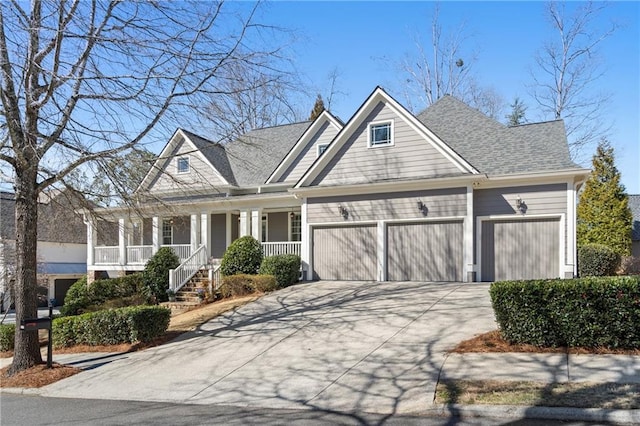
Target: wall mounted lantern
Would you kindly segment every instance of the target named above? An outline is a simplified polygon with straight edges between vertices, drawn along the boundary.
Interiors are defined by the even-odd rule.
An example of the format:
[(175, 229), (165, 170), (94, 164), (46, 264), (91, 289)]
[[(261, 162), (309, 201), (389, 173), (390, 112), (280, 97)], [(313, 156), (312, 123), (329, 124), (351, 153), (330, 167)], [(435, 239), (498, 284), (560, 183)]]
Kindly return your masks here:
[(348, 218), (349, 214), (346, 208), (341, 205), (338, 206), (338, 211), (341, 216), (346, 220)]
[(289, 215), (291, 219), (294, 219), (295, 218), (295, 214), (292, 210)]
[(526, 204), (519, 195), (516, 198), (515, 203), (517, 210), (524, 214), (525, 213), (527, 208)]
[(420, 200), (417, 201), (417, 205), (418, 211), (419, 211), (424, 215), (426, 216), (428, 212), (428, 207)]

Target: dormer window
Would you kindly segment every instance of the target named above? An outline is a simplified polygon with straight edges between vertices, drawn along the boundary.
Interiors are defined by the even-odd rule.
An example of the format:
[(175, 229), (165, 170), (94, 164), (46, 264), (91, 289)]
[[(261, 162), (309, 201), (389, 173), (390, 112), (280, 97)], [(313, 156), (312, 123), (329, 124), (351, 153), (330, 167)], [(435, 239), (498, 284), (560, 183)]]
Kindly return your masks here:
[(319, 144), (317, 147), (317, 157), (320, 157), (326, 150), (329, 144)]
[(190, 169), (189, 157), (184, 156), (182, 157), (178, 157), (176, 161), (177, 172), (178, 174), (187, 173), (191, 170)]
[(389, 146), (394, 145), (393, 134), (393, 122), (391, 119), (390, 121), (378, 122), (369, 123), (368, 128), (368, 146), (370, 147)]

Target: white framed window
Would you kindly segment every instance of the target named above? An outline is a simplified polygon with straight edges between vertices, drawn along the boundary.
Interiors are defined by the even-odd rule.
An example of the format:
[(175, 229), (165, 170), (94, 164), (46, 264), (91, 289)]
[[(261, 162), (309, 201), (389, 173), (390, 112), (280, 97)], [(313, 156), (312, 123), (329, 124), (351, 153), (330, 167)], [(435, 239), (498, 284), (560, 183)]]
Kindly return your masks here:
[(185, 156), (181, 156), (183, 157), (178, 157), (176, 160), (176, 165), (177, 173), (179, 174), (188, 173), (190, 170), (190, 166), (189, 157)]
[(392, 119), (388, 121), (376, 122), (369, 123), (368, 128), (368, 147), (390, 146), (394, 145), (394, 123)]
[(318, 144), (317, 149), (317, 157), (320, 157), (326, 150), (329, 144)]
[(301, 228), (302, 222), (301, 218), (302, 218), (300, 213), (293, 213), (290, 217), (290, 241), (301, 241)]
[(162, 223), (162, 244), (165, 245), (169, 245), (173, 244), (173, 220), (171, 219), (165, 219)]

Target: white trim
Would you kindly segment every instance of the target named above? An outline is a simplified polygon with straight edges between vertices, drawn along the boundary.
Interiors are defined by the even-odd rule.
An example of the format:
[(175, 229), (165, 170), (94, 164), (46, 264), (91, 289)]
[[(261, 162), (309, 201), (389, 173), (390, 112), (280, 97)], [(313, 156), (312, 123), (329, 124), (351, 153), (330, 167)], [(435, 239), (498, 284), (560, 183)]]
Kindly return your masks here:
[(381, 220), (377, 222), (377, 273), (378, 281), (387, 281), (387, 253), (386, 234), (387, 230), (385, 221)]
[(475, 271), (475, 266), (473, 260), (473, 218), (474, 214), (473, 203), (473, 197), (474, 193), (472, 185), (467, 185), (466, 192), (467, 197), (466, 214), (463, 225), (464, 241), (463, 245), (464, 271), (463, 281), (468, 282), (469, 273)]
[(226, 212), (225, 235), (225, 245), (227, 249), (230, 245), (232, 241), (232, 213), (230, 212)]
[(565, 259), (565, 213), (554, 214), (541, 214), (523, 215), (519, 214), (507, 215), (498, 215), (476, 216), (476, 249), (477, 281), (482, 281), (482, 222), (487, 221), (521, 220), (542, 219), (559, 219), (559, 269), (558, 273), (560, 278), (564, 278), (565, 266), (564, 257)]
[(118, 223), (119, 259), (119, 265), (127, 265), (127, 249), (126, 238), (127, 222), (125, 218), (119, 218)]
[[(264, 212), (261, 212), (260, 218), (260, 242), (269, 242), (269, 214)], [(264, 226), (264, 235), (263, 232), (263, 224)]]
[(339, 133), (343, 126), (329, 111), (325, 110), (314, 121), (298, 140), (294, 146), (277, 167), (274, 171), (267, 179), (265, 183), (269, 184), (280, 178), (282, 174), (294, 161), (309, 141), (311, 137), (315, 136), (321, 127), (320, 123), (329, 122)]
[(299, 188), (311, 183), (329, 163), (354, 132), (379, 102), (383, 102), (400, 118), (404, 121), (430, 144), (457, 167), (462, 172), (474, 174), (480, 174), (475, 168), (447, 145), (406, 109), (385, 92), (382, 88), (377, 87), (343, 128), (332, 142), (326, 152), (307, 171), (296, 184), (294, 188)]
[(305, 278), (309, 281), (313, 279), (313, 274), (312, 263), (310, 255), (312, 240), (310, 233), (310, 226), (308, 225), (307, 218), (308, 213), (307, 210), (308, 205), (306, 198), (303, 198), (301, 208), (301, 260), (303, 272), (306, 264), (307, 269)]
[[(389, 119), (385, 120), (382, 120), (370, 122), (367, 125), (367, 148), (372, 149), (393, 146), (395, 145), (394, 130), (394, 119)], [(388, 142), (373, 144), (371, 139), (372, 133), (372, 127), (387, 126), (385, 125), (389, 125), (389, 138)]]

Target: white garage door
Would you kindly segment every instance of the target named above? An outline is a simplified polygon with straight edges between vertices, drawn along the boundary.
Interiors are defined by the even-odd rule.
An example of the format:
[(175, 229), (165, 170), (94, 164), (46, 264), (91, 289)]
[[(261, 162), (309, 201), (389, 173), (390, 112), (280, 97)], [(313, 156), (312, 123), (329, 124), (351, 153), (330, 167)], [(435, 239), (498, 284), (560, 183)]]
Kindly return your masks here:
[(377, 257), (376, 240), (377, 231), (375, 225), (361, 225), (359, 226), (320, 227), (313, 227), (313, 259), (314, 279), (331, 280), (376, 280), (377, 270), (376, 261)]
[(387, 262), (388, 280), (393, 281), (463, 281), (463, 226), (461, 221), (454, 222), (432, 222), (389, 224), (387, 230), (387, 248), (388, 258)]
[(491, 281), (551, 278), (559, 277), (559, 261), (560, 249), (559, 245), (560, 219), (529, 219), (521, 220), (482, 221), (481, 264), (482, 281)]

